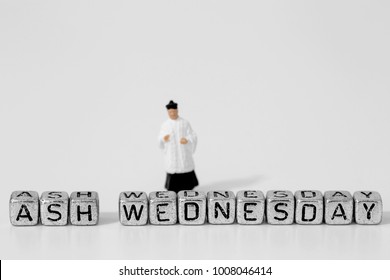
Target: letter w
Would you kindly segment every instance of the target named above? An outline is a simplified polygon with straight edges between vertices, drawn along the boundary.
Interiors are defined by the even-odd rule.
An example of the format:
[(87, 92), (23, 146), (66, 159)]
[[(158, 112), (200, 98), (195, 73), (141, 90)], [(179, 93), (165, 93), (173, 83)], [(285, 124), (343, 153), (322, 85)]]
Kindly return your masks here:
[(139, 192), (138, 194), (134, 192), (129, 192), (131, 193), (124, 193), (124, 196), (127, 198), (131, 198), (133, 196), (137, 198), (141, 198), (140, 197), (142, 194), (142, 192)]
[(144, 206), (145, 205), (141, 205), (141, 206), (138, 213), (137, 214), (137, 209), (135, 204), (132, 204), (130, 208), (130, 211), (128, 211), (128, 209), (125, 204), (123, 206), (125, 214), (127, 220), (131, 220), (132, 214), (134, 213), (135, 218), (137, 221), (140, 220)]

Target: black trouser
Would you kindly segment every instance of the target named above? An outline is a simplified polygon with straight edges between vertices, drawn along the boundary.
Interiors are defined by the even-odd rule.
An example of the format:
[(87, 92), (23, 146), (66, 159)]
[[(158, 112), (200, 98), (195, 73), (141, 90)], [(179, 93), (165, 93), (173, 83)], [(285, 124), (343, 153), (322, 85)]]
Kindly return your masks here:
[(183, 173), (175, 173), (173, 174), (167, 173), (165, 188), (170, 191), (173, 191), (178, 192), (182, 190), (191, 190), (196, 186), (198, 186), (198, 180), (194, 171), (189, 171), (191, 172)]

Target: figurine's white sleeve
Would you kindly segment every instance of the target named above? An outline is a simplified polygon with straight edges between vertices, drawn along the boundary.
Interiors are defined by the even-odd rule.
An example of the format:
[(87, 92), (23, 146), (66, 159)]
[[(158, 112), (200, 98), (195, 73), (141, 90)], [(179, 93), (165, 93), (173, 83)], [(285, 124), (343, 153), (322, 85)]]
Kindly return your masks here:
[(166, 123), (164, 123), (161, 127), (158, 139), (158, 144), (160, 149), (164, 149), (165, 147), (165, 143), (163, 139), (164, 136), (168, 134), (169, 134), (168, 131)]
[(187, 121), (187, 126), (186, 130), (187, 140), (191, 143), (192, 147), (192, 152), (194, 153), (196, 149), (197, 143), (197, 136), (195, 132), (193, 130), (190, 124)]

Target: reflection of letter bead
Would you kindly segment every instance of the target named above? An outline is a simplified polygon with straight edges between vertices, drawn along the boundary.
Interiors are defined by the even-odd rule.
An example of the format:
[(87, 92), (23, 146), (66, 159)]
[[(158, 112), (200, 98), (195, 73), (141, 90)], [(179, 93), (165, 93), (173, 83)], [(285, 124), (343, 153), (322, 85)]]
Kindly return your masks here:
[(230, 224), (234, 223), (235, 219), (235, 194), (231, 191), (210, 191), (207, 196), (208, 210), (208, 219), (209, 223), (214, 224)]
[(178, 218), (180, 224), (191, 225), (195, 225), (204, 224), (206, 219), (206, 196), (204, 192), (195, 191), (191, 190), (185, 190), (178, 193)]
[(157, 191), (155, 192), (151, 192), (149, 196), (150, 201), (149, 202), (149, 219), (151, 224), (158, 225), (171, 225), (177, 223), (177, 200), (176, 202), (177, 197), (176, 193), (172, 191)]
[(301, 190), (295, 192), (295, 201), (296, 205), (295, 218), (296, 223), (306, 225), (310, 224), (313, 225), (321, 224), (323, 221), (323, 198), (322, 193), (318, 191), (308, 190)]
[(353, 214), (353, 202), (352, 195), (347, 191), (326, 191), (324, 195), (325, 205), (325, 224), (331, 224), (336, 225), (349, 224), (352, 222)]
[(12, 225), (21, 226), (26, 226), (37, 225), (39, 220), (39, 197), (37, 192), (33, 191), (14, 191), (11, 195), (9, 204), (10, 216), (10, 221)]
[(355, 204), (355, 220), (357, 224), (364, 224), (368, 225), (373, 224), (378, 224), (382, 221), (383, 206), (381, 197), (379, 193), (374, 191), (356, 191), (353, 196)]
[(40, 205), (41, 221), (43, 225), (47, 225), (60, 226), (66, 225), (68, 222), (68, 213), (69, 197), (66, 192), (54, 191), (48, 191), (42, 193), (40, 200)]
[(268, 191), (266, 195), (266, 200), (267, 204), (266, 208), (267, 218), (267, 222), (270, 224), (292, 224), (294, 221), (294, 210), (295, 202), (294, 197), (291, 191), (276, 190), (274, 191)]
[(236, 199), (237, 203), (236, 208), (237, 206), (237, 222), (240, 224), (260, 224), (264, 221), (265, 199), (264, 194), (260, 191), (255, 191), (246, 190), (242, 191), (238, 191)]
[(148, 218), (148, 198), (145, 192), (134, 191), (134, 192), (129, 191), (127, 192), (121, 192), (119, 199), (119, 219), (122, 225), (146, 225)]
[(93, 191), (90, 192), (86, 191), (84, 192), (73, 192), (70, 197), (70, 221), (72, 225), (97, 225), (99, 218), (99, 202), (98, 193)]

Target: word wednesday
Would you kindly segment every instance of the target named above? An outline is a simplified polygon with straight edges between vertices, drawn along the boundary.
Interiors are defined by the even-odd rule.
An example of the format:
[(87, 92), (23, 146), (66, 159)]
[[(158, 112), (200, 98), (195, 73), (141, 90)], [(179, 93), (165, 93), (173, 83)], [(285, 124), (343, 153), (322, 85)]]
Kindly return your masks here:
[[(260, 190), (244, 190), (238, 192), (236, 197), (232, 191), (211, 191), (206, 194), (200, 191), (181, 191), (177, 194), (171, 191), (159, 191), (151, 192), (148, 197), (145, 192), (135, 191), (121, 192), (119, 198), (119, 220), (122, 225), (145, 225), (149, 222), (154, 225), (170, 225), (178, 223), (185, 225), (198, 225), (203, 224), (207, 221), (211, 224), (233, 224), (236, 220), (238, 224), (253, 225), (261, 224), (265, 220), (270, 224), (282, 225), (295, 223), (305, 225), (314, 225), (323, 223), (335, 225), (351, 224), (353, 220), (358, 224), (372, 225), (381, 223), (383, 208), (381, 196), (378, 192), (370, 191), (356, 191), (353, 196), (347, 191), (326, 191), (323, 196), (320, 191), (310, 190), (299, 190), (294, 193), (284, 190), (277, 190), (267, 191), (266, 198)], [(97, 225), (99, 218), (99, 200), (98, 193), (93, 191), (80, 192), (73, 192), (70, 197), (66, 192), (50, 191), (42, 193), (41, 198), (36, 191), (16, 191), (11, 194), (10, 203), (10, 220), (12, 225), (22, 226), (37, 225), (40, 219), (43, 225), (52, 226), (68, 225), (68, 219), (72, 225)]]

